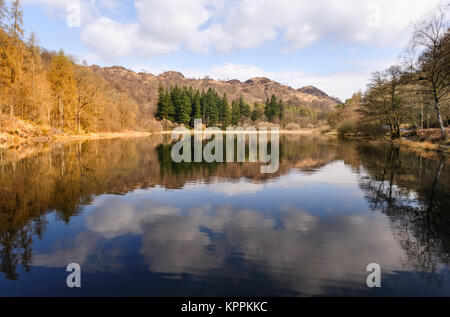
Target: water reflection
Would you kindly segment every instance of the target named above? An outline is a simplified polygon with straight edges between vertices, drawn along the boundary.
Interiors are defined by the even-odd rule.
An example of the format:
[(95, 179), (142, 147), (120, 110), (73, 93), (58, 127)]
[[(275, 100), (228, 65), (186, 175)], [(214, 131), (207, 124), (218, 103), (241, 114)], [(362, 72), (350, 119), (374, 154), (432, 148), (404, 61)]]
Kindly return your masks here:
[[(0, 295), (21, 295), (34, 294), (27, 284), (37, 280), (46, 284), (44, 295), (70, 295), (63, 285), (65, 266), (73, 261), (80, 264), (87, 281), (78, 295), (398, 295), (450, 295), (448, 276), (449, 252), (449, 169), (444, 157), (417, 154), (401, 149), (312, 136), (282, 136), (280, 168), (276, 174), (261, 174), (256, 163), (175, 164), (170, 161), (170, 143), (162, 135), (143, 139), (94, 141), (41, 149), (38, 153), (11, 150), (2, 155), (0, 179), (0, 228), (1, 262)], [(383, 288), (371, 291), (365, 286), (366, 264), (378, 262), (383, 270)]]

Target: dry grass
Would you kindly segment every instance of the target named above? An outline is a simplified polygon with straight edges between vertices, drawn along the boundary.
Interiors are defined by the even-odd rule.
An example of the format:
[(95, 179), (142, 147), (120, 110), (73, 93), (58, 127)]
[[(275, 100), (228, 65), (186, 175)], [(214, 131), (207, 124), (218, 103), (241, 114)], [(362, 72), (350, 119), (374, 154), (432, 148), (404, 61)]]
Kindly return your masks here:
[[(437, 129), (425, 129), (413, 131), (407, 135), (404, 135), (410, 138), (411, 140), (416, 141), (424, 142), (437, 143), (441, 141), (441, 133), (440, 129), (436, 128)], [(447, 135), (450, 135), (450, 129), (446, 128)]]
[[(20, 144), (25, 145), (30, 145), (38, 143), (62, 143), (80, 140), (111, 139), (116, 138), (126, 138), (143, 137), (151, 135), (167, 134), (171, 134), (173, 131), (145, 132), (132, 131), (116, 132), (82, 133), (65, 133), (60, 130), (43, 125), (39, 125), (6, 115), (0, 115), (0, 147), (5, 148), (12, 146), (16, 146)], [(320, 129), (314, 129), (286, 130), (279, 130), (279, 134), (320, 134)], [(221, 133), (226, 134), (226, 131), (221, 131)], [(193, 134), (193, 129), (189, 131)], [(240, 133), (250, 133), (244, 131)], [(240, 132), (231, 132), (235, 134)], [(270, 126), (268, 130), (270, 133)]]
[(74, 134), (65, 133), (57, 129), (44, 125), (39, 125), (29, 122), (7, 115), (0, 115), (0, 147), (8, 147), (12, 145), (42, 143), (47, 143), (55, 141), (61, 143), (68, 141), (96, 139), (107, 139), (133, 137), (141, 137), (151, 135), (151, 133), (147, 132), (128, 131), (122, 132), (81, 133), (72, 133)]

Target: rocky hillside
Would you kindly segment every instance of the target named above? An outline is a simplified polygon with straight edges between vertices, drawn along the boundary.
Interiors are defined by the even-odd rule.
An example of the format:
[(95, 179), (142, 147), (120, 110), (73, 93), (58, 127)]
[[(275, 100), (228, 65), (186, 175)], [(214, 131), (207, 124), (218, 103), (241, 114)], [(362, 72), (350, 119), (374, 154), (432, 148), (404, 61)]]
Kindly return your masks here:
[(223, 81), (219, 81), (207, 78), (203, 79), (195, 79), (185, 78), (184, 75), (178, 72), (171, 71), (163, 73), (158, 76), (147, 73), (137, 73), (119, 66), (107, 67), (91, 66), (95, 73), (100, 75), (119, 90), (127, 92), (141, 104), (148, 104), (154, 111), (158, 96), (158, 87), (161, 83), (165, 88), (174, 85), (193, 87), (199, 90), (212, 88), (221, 94), (226, 93), (229, 100), (237, 99), (241, 94), (248, 103), (258, 102), (262, 103), (273, 94), (282, 99), (286, 103), (293, 105), (298, 105), (309, 106), (317, 110), (327, 111), (333, 108), (339, 101), (328, 96), (327, 94), (313, 86), (309, 86), (297, 89), (276, 82), (264, 77), (258, 77), (250, 79), (244, 82), (237, 80)]

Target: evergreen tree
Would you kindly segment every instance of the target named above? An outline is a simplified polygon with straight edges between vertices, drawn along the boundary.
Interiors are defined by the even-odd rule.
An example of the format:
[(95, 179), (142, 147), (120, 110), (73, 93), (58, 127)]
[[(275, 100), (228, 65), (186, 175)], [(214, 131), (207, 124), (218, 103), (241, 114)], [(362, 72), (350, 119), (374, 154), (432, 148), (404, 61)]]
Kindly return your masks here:
[(271, 123), (275, 118), (280, 116), (280, 106), (275, 95), (272, 95), (270, 99), (270, 101), (267, 97), (265, 109), (265, 114), (267, 118)]
[(201, 104), (201, 97), (199, 91), (195, 91), (191, 107), (192, 107), (191, 118), (192, 119), (191, 126), (193, 126), (195, 118), (196, 119), (202, 119)]
[(223, 96), (221, 103), (222, 109), (222, 127), (226, 128), (227, 127), (231, 124), (232, 119), (230, 107), (228, 102), (226, 92)]
[(251, 119), (252, 121), (256, 121), (261, 119), (262, 115), (263, 114), (259, 104), (255, 102), (253, 110), (251, 115)]
[(180, 119), (181, 109), (180, 109), (182, 102), (182, 98), (183, 98), (182, 94), (182, 90), (176, 84), (176, 86), (172, 88), (170, 92), (171, 100), (171, 101), (173, 105), (175, 114), (174, 118), (175, 122), (180, 123), (181, 123), (181, 117)]
[(240, 110), (239, 102), (237, 100), (233, 100), (232, 105), (231, 115), (232, 119), (232, 123), (233, 125), (237, 125), (239, 121), (241, 115)]
[(206, 101), (206, 94), (204, 90), (202, 90), (200, 98), (201, 110), (203, 124), (204, 122), (206, 125), (206, 114), (207, 110)]
[(182, 94), (181, 99), (181, 104), (179, 105), (178, 122), (183, 124), (187, 127), (190, 123), (191, 119), (190, 115), (192, 110), (191, 107), (191, 101), (189, 97), (189, 93), (185, 90)]
[(240, 113), (242, 117), (249, 118), (251, 116), (251, 112), (250, 107), (247, 103), (245, 103), (242, 96), (240, 96), (239, 101), (239, 103)]
[(165, 93), (165, 89), (164, 89), (161, 84), (158, 88), (158, 98), (156, 115), (155, 115), (157, 119), (161, 120), (167, 118), (167, 110), (166, 106), (164, 102)]
[(157, 106), (156, 118), (160, 120), (166, 119), (172, 121), (174, 120), (175, 116), (175, 112), (171, 97), (169, 90), (164, 89), (161, 85), (160, 85), (158, 89), (158, 94), (159, 92)]
[(218, 103), (219, 99), (217, 93), (210, 88), (209, 88), (207, 93), (206, 94), (206, 122), (208, 126), (212, 126), (218, 123), (219, 119)]
[(170, 92), (167, 90), (165, 90), (163, 102), (164, 102), (165, 106), (164, 106), (167, 110), (167, 117), (164, 118), (171, 121), (173, 121), (175, 120), (175, 110), (171, 97)]

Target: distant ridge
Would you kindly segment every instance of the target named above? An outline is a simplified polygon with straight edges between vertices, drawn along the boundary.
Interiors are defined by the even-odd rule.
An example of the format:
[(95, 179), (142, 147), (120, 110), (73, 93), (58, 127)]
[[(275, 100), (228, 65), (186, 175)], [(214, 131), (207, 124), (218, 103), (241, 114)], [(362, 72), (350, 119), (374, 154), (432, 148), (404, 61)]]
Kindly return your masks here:
[(208, 78), (200, 79), (186, 78), (182, 73), (174, 71), (168, 71), (163, 73), (158, 76), (144, 72), (137, 73), (133, 71), (120, 66), (102, 67), (95, 65), (90, 67), (118, 89), (127, 92), (139, 102), (147, 104), (153, 109), (155, 109), (158, 96), (158, 90), (159, 84), (166, 88), (175, 85), (191, 87), (202, 90), (206, 90), (210, 88), (214, 89), (220, 94), (226, 93), (229, 100), (237, 99), (242, 95), (245, 100), (250, 103), (258, 102), (262, 103), (273, 94), (282, 99), (284, 103), (299, 106), (307, 106), (319, 110), (325, 111), (332, 110), (336, 104), (341, 102), (340, 101), (327, 95), (325, 92), (313, 86), (308, 86), (297, 89), (284, 85), (265, 77), (256, 77), (243, 82), (236, 79), (225, 81), (219, 81)]

